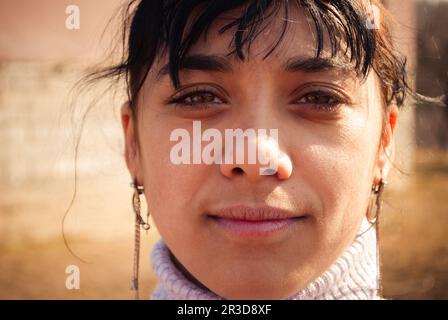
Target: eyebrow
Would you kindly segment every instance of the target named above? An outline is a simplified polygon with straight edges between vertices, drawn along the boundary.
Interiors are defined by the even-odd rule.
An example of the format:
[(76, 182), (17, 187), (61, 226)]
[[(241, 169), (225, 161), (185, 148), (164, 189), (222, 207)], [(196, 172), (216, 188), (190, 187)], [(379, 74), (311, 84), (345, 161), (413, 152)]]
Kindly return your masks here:
[[(298, 56), (289, 59), (284, 66), (284, 70), (287, 72), (296, 72), (313, 73), (339, 70), (348, 73), (353, 72), (353, 68), (350, 64), (342, 62), (339, 58), (310, 57)], [(233, 71), (231, 60), (225, 56), (215, 55), (194, 54), (186, 56), (181, 63), (179, 70), (184, 69), (217, 72), (222, 72), (224, 73)], [(159, 70), (157, 79), (169, 74), (169, 64), (166, 64)]]
[[(229, 59), (223, 56), (215, 55), (208, 55), (196, 54), (194, 55), (190, 55), (185, 57), (181, 63), (179, 70), (185, 69), (192, 70), (196, 70), (218, 72), (230, 72), (233, 70)], [(167, 64), (161, 68), (158, 74), (158, 78), (163, 76), (169, 74), (169, 64)]]
[(298, 56), (300, 57), (294, 57), (288, 60), (285, 66), (285, 71), (292, 72), (298, 72), (298, 71), (307, 73), (331, 71), (342, 71), (348, 73), (354, 71), (353, 66), (348, 63), (343, 62), (340, 58), (334, 57), (335, 58), (313, 57), (311, 58)]

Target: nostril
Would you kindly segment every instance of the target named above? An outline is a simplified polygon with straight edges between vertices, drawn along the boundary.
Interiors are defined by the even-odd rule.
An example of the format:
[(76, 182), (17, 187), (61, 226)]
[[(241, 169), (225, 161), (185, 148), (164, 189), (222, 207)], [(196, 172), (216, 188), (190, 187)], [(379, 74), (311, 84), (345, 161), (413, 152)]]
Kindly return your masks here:
[(236, 167), (232, 169), (232, 174), (243, 174), (244, 172), (240, 167)]

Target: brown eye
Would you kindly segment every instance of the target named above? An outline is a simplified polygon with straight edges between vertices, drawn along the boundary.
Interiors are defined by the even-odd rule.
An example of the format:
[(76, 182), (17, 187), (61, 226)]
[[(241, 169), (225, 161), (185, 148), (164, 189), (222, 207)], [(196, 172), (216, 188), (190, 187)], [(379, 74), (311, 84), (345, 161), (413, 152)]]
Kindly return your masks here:
[(338, 103), (340, 103), (339, 99), (329, 94), (321, 92), (312, 92), (303, 96), (298, 102), (299, 103), (318, 105), (334, 105)]
[(216, 104), (223, 103), (221, 100), (212, 93), (208, 92), (197, 92), (192, 94), (188, 94), (188, 95), (179, 99), (184, 99), (178, 102), (188, 105), (192, 106), (197, 105), (212, 104)]
[(221, 98), (222, 95), (215, 89), (208, 86), (206, 87), (193, 87), (186, 88), (176, 93), (172, 98), (167, 101), (168, 104), (171, 104), (178, 108), (195, 111), (194, 110), (215, 108), (220, 105), (227, 104), (225, 100)]

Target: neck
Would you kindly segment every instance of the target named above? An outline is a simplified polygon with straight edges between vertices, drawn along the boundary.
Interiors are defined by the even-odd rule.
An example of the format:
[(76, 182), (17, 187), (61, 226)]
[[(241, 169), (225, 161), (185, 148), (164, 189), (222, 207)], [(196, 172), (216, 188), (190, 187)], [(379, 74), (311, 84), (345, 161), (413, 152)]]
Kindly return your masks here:
[[(331, 266), (320, 276), (309, 284), (303, 289), (291, 296), (288, 300), (337, 299), (379, 299), (378, 292), (379, 276), (377, 252), (377, 243), (375, 227), (370, 227), (365, 219), (360, 231), (353, 242)], [(160, 281), (158, 285), (152, 294), (150, 299), (159, 300), (207, 300), (224, 299), (209, 290), (192, 276), (188, 272), (177, 260), (162, 240), (158, 240), (151, 254), (152, 267)]]

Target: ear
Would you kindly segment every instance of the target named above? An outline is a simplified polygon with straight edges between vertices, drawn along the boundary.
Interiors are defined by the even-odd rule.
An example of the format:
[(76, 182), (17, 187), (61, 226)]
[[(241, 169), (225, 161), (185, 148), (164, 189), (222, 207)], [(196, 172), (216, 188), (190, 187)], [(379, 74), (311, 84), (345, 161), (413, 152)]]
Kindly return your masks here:
[(125, 102), (121, 108), (121, 121), (123, 129), (125, 149), (124, 152), (126, 164), (130, 173), (131, 177), (137, 179), (137, 181), (142, 181), (139, 179), (140, 175), (140, 160), (137, 139), (137, 130), (135, 121), (133, 116), (133, 112), (130, 106), (130, 102)]
[(394, 104), (390, 106), (387, 116), (387, 118), (384, 129), (382, 133), (380, 147), (378, 154), (378, 159), (374, 174), (375, 184), (379, 182), (382, 177), (386, 181), (392, 167), (395, 156), (395, 142), (394, 140), (396, 124), (397, 123), (399, 111), (397, 106)]

